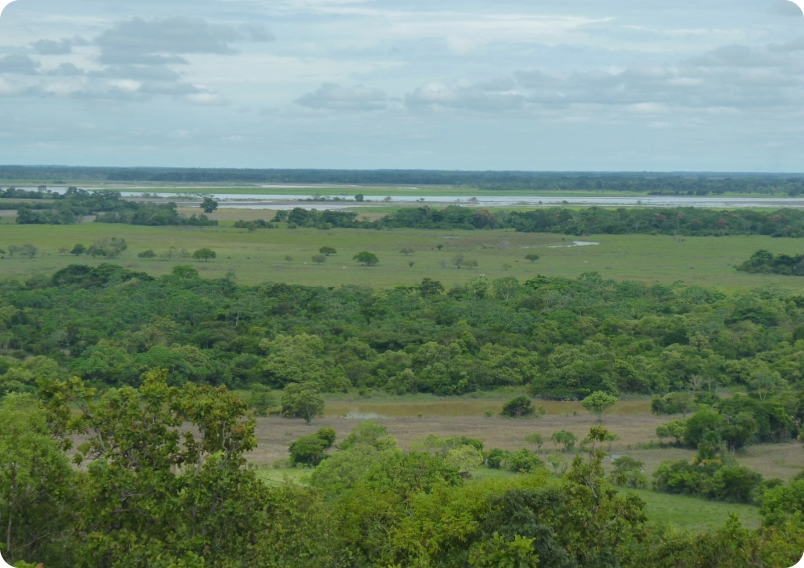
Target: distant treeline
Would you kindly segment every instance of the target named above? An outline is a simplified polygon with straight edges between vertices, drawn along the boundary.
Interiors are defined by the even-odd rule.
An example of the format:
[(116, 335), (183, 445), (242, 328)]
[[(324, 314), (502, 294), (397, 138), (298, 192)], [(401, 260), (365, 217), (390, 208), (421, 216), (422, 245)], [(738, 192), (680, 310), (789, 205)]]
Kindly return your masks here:
[(460, 229), (471, 230), (477, 229), (512, 228), (519, 232), (538, 232), (559, 233), (578, 236), (589, 234), (658, 234), (692, 236), (763, 235), (800, 238), (804, 236), (804, 211), (785, 209), (772, 212), (752, 210), (724, 211), (691, 207), (664, 209), (608, 209), (596, 207), (573, 209), (554, 207), (522, 212), (514, 211), (493, 211), (468, 207), (450, 206), (441, 209), (425, 207), (398, 209), (376, 221), (358, 220), (358, 213), (326, 210), (322, 211), (298, 208), (277, 212), (273, 222), (288, 222), (291, 227), (309, 227), (323, 229), (338, 228), (364, 228), (368, 229), (405, 228), (450, 230)]
[(737, 267), (737, 270), (753, 273), (772, 273), (788, 275), (804, 276), (804, 254), (792, 256), (784, 254), (776, 255), (765, 250), (760, 250), (755, 253), (746, 261)]
[(43, 166), (0, 166), (0, 180), (37, 180), (60, 184), (63, 180), (101, 182), (266, 183), (366, 184), (443, 185), (474, 187), (488, 190), (587, 191), (601, 190), (658, 194), (708, 195), (728, 192), (747, 193), (784, 193), (795, 196), (804, 193), (804, 174), (699, 173), (575, 172), (397, 170), (258, 169), (158, 168), (98, 168)]
[[(49, 199), (54, 199), (53, 203), (4, 203), (1, 208), (18, 210), (16, 224), (41, 224), (64, 225), (79, 223), (84, 216), (97, 215), (95, 222), (158, 226), (163, 225), (179, 225), (208, 226), (217, 225), (217, 221), (211, 221), (204, 215), (185, 217), (179, 214), (175, 203), (157, 203), (127, 201), (120, 199), (120, 193), (111, 191), (87, 191), (71, 187), (64, 196), (47, 194)], [(22, 198), (15, 192), (14, 197)]]

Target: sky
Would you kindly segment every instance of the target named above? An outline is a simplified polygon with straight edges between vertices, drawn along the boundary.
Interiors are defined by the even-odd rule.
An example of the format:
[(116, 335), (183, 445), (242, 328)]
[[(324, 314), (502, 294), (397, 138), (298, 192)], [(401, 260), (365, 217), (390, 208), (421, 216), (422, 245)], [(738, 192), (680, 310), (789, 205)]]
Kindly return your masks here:
[(7, 5), (0, 18), (0, 160), (1, 164), (192, 167), (596, 171), (693, 171), (804, 172), (804, 14), (794, 3), (782, 0), (322, 0), (19, 0)]

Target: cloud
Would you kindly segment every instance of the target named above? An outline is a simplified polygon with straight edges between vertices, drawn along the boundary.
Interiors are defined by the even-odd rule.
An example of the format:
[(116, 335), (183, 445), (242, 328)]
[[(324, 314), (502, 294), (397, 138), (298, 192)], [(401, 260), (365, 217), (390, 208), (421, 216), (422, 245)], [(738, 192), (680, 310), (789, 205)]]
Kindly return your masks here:
[(33, 49), (39, 54), (44, 55), (64, 55), (72, 53), (72, 49), (74, 45), (87, 45), (86, 41), (79, 38), (74, 39), (62, 39), (57, 41), (48, 39), (39, 40), (31, 44)]
[(187, 60), (181, 55), (194, 54), (208, 54), (231, 55), (237, 52), (229, 44), (242, 40), (261, 41), (269, 41), (274, 37), (261, 26), (254, 24), (247, 24), (238, 29), (230, 26), (209, 24), (205, 19), (189, 17), (174, 17), (165, 19), (147, 20), (140, 18), (120, 22), (96, 38), (95, 42), (100, 48), (100, 63), (113, 65), (124, 64), (158, 65), (173, 64), (186, 64)]
[(0, 58), (0, 73), (5, 74), (36, 75), (40, 66), (40, 63), (26, 55), (20, 54), (10, 54)]
[(431, 81), (424, 84), (405, 96), (405, 104), (407, 108), (415, 110), (423, 110), (456, 109), (483, 112), (496, 112), (513, 110), (522, 108), (527, 98), (515, 90), (513, 80), (509, 78), (487, 83), (475, 83), (467, 81), (463, 81), (450, 85), (437, 81)]
[(205, 106), (221, 106), (229, 104), (225, 98), (218, 94), (212, 93), (192, 93), (194, 94), (189, 94), (184, 97), (190, 104)]
[(302, 96), (295, 100), (298, 105), (317, 110), (364, 111), (386, 109), (388, 100), (384, 92), (379, 89), (372, 89), (361, 86), (350, 88), (345, 88), (333, 83), (325, 83), (316, 90)]

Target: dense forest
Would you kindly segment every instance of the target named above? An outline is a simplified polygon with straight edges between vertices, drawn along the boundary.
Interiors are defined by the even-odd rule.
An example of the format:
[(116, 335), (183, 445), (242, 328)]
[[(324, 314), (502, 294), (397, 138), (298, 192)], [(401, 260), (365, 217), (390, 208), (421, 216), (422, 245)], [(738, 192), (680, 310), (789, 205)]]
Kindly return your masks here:
[[(804, 418), (804, 296), (774, 288), (730, 294), (680, 283), (671, 286), (609, 281), (592, 272), (575, 279), (537, 277), (522, 283), (512, 276), (489, 281), (481, 276), (447, 290), (436, 280), (379, 291), (357, 286), (324, 288), (282, 284), (238, 285), (234, 273), (223, 279), (202, 279), (192, 266), (176, 266), (171, 274), (158, 278), (110, 264), (94, 267), (72, 265), (53, 274), (0, 282), (0, 516), (2, 556), (20, 568), (116, 568), (267, 567), (288, 568), (488, 567), (633, 568), (773, 568), (793, 563), (804, 548), (804, 475), (784, 485), (737, 464), (732, 454), (748, 444), (791, 441)], [(536, 397), (567, 400), (598, 397), (601, 406), (618, 393), (654, 393), (652, 411), (672, 418), (656, 432), (667, 444), (698, 449), (694, 459), (663, 462), (652, 477), (657, 490), (761, 505), (762, 527), (749, 531), (732, 518), (717, 531), (687, 534), (647, 517), (643, 500), (626, 489), (646, 486), (641, 463), (624, 455), (613, 459), (611, 473), (604, 471), (605, 446), (616, 435), (599, 424), (582, 441), (567, 431), (554, 432), (552, 440), (564, 446), (544, 460), (533, 450), (504, 451), (467, 437), (416, 439), (405, 452), (379, 423), (364, 421), (336, 445), (336, 431), (326, 427), (288, 442), (291, 463), (312, 468), (308, 486), (264, 483), (246, 457), (256, 447), (254, 404), (230, 389), (248, 387), (254, 400), (283, 387), (282, 411), (309, 392), (353, 389), (460, 394), (502, 386), (524, 386)], [(515, 477), (473, 480), (469, 470), (481, 466), (518, 471)], [(738, 392), (726, 398), (717, 394), (724, 385)]]
[(208, 219), (205, 214), (186, 216), (178, 214), (176, 204), (172, 202), (164, 203), (140, 202), (122, 200), (119, 192), (111, 191), (88, 191), (71, 186), (64, 195), (14, 190), (10, 188), (0, 198), (17, 199), (23, 198), (30, 199), (30, 195), (19, 195), (33, 193), (52, 202), (33, 203), (27, 202), (10, 202), (1, 204), (3, 208), (9, 210), (17, 210), (16, 224), (41, 224), (64, 225), (80, 223), (83, 216), (96, 215), (95, 222), (108, 223), (120, 223), (152, 226), (169, 225), (214, 226), (219, 222)]
[(278, 211), (273, 222), (287, 222), (292, 227), (309, 227), (322, 229), (341, 228), (359, 228), (374, 229), (403, 228), (453, 230), (512, 228), (519, 232), (559, 233), (579, 236), (591, 234), (657, 234), (691, 236), (766, 235), (777, 237), (804, 238), (804, 210), (784, 209), (771, 212), (746, 209), (730, 211), (688, 207), (668, 208), (623, 208), (611, 209), (592, 207), (574, 209), (555, 207), (538, 208), (528, 211), (488, 210), (454, 205), (443, 208), (419, 207), (398, 209), (375, 221), (361, 220), (356, 212), (295, 208), (290, 211)]
[(804, 174), (709, 173), (577, 172), (478, 171), (401, 170), (232, 169), (176, 168), (103, 168), (40, 166), (0, 166), (0, 180), (34, 180), (38, 183), (90, 182), (237, 183), (362, 184), (445, 185), (471, 187), (487, 190), (582, 191), (596, 191), (600, 190), (675, 195), (701, 195), (729, 193), (783, 193), (794, 196), (804, 193)]
[(460, 394), (509, 385), (526, 385), (535, 396), (564, 400), (580, 399), (598, 390), (613, 393), (654, 393), (733, 386), (752, 392), (772, 393), (804, 383), (804, 296), (772, 289), (726, 295), (716, 290), (678, 284), (672, 286), (610, 281), (590, 272), (576, 279), (538, 277), (522, 283), (512, 276), (490, 281), (481, 276), (445, 291), (439, 282), (426, 278), (420, 285), (377, 291), (362, 287), (319, 288), (273, 283), (251, 286), (237, 285), (235, 277), (213, 280), (199, 278), (195, 268), (178, 266), (172, 274), (158, 279), (106, 263), (96, 268), (74, 264), (48, 277), (40, 274), (25, 282), (11, 280), (0, 283), (0, 390), (32, 391), (36, 376), (78, 375), (94, 386), (138, 384), (143, 373), (156, 368), (170, 368), (172, 381), (244, 387), (255, 383), (280, 389), (290, 382), (314, 382), (324, 391), (342, 391), (352, 387), (381, 389), (392, 393), (427, 392), (441, 395)]

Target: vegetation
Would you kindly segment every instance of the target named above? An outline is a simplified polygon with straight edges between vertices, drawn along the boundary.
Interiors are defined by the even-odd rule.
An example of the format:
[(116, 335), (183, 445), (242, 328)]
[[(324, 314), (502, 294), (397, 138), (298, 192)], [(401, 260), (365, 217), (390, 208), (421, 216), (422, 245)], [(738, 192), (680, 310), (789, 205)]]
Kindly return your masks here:
[(771, 273), (787, 275), (804, 276), (804, 255), (798, 255), (792, 256), (784, 254), (775, 255), (765, 250), (761, 250), (754, 253), (750, 258), (740, 265), (736, 267), (737, 270), (752, 273)]
[(591, 413), (596, 414), (600, 418), (606, 409), (614, 405), (618, 401), (617, 397), (602, 391), (597, 391), (584, 398), (581, 402), (582, 406)]
[[(299, 169), (221, 169), (199, 168), (99, 168), (50, 166), (2, 166), (0, 170), (0, 180), (55, 180), (66, 179), (78, 182), (118, 182), (223, 183), (342, 184), (441, 185), (477, 188), (489, 191), (506, 190), (571, 191), (605, 191), (632, 192), (665, 195), (701, 195), (731, 193), (751, 193), (797, 195), (804, 193), (804, 176), (787, 174), (655, 173), (622, 172), (602, 173), (579, 172), (468, 171), (408, 170), (321, 170)], [(355, 199), (362, 202), (363, 194), (358, 194)]]

